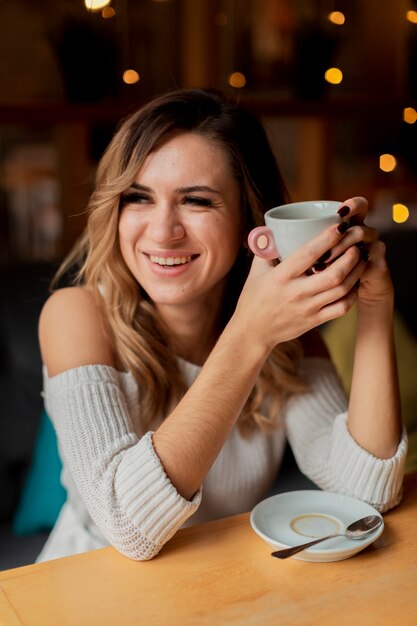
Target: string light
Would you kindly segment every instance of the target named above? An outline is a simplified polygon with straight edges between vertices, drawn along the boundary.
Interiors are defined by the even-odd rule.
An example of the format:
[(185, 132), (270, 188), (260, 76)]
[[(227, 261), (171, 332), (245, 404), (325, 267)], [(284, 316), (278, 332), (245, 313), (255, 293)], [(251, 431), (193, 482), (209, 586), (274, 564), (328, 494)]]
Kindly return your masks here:
[(403, 121), (409, 124), (414, 124), (417, 120), (417, 111), (412, 107), (405, 107), (403, 111)]
[(111, 0), (84, 0), (85, 6), (89, 11), (97, 11), (102, 9), (108, 5), (110, 4)]
[(246, 84), (246, 78), (243, 73), (239, 72), (233, 72), (233, 73), (229, 75), (228, 81), (229, 85), (230, 85), (235, 88), (241, 88), (245, 86)]
[(389, 172), (393, 171), (396, 167), (397, 163), (395, 157), (392, 155), (387, 153), (385, 154), (380, 155), (379, 160), (379, 166), (381, 170), (385, 172)]
[(394, 222), (399, 223), (404, 223), (409, 217), (409, 210), (407, 206), (403, 204), (399, 203), (397, 203), (393, 205), (392, 210), (392, 218)]
[(328, 17), (329, 21), (336, 25), (343, 25), (345, 22), (345, 16), (342, 12), (338, 11), (334, 11), (330, 13), (329, 13)]
[(336, 85), (341, 83), (343, 79), (343, 75), (342, 71), (338, 68), (333, 67), (335, 68), (330, 68), (326, 71), (324, 76), (326, 81), (332, 84)]
[(138, 72), (132, 69), (129, 69), (124, 71), (123, 76), (123, 81), (127, 84), (133, 84), (137, 83), (140, 79), (140, 76)]
[(406, 19), (410, 22), (416, 24), (417, 24), (417, 11), (413, 10), (409, 10), (406, 14)]

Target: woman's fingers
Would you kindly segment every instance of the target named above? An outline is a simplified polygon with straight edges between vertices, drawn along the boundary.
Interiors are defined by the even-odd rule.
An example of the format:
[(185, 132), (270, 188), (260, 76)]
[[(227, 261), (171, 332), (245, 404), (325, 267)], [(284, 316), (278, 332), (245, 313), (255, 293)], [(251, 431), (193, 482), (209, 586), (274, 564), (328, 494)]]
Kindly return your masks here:
[(280, 272), (284, 271), (288, 273), (288, 277), (293, 278), (304, 274), (330, 249), (337, 245), (345, 235), (349, 225), (347, 221), (341, 221), (339, 224), (331, 226), (325, 230), (319, 235), (304, 245), (295, 252), (279, 264)]
[(363, 197), (354, 197), (344, 201), (338, 211), (339, 214), (342, 219), (349, 220), (351, 224), (359, 224), (363, 222), (367, 214), (368, 210), (368, 201)]
[[(256, 329), (262, 336), (268, 328), (267, 342), (277, 343), (294, 338), (326, 321), (337, 318), (346, 313), (358, 299), (358, 284), (365, 271), (366, 261), (362, 252), (355, 244), (361, 241), (372, 242), (377, 236), (377, 232), (363, 225), (354, 227), (353, 234), (349, 232), (349, 222), (341, 220), (339, 224), (331, 226), (277, 265), (272, 262), (255, 256), (245, 288), (242, 293), (237, 310), (242, 315), (252, 322), (257, 319)], [(340, 250), (339, 256), (330, 263), (323, 262), (318, 266), (319, 259), (329, 250)], [(359, 216), (364, 206), (361, 200), (353, 199), (352, 208)], [(317, 273), (312, 275), (307, 271), (315, 265)]]
[(343, 239), (338, 242), (330, 251), (329, 249), (330, 254), (327, 255), (326, 262), (330, 263), (340, 256), (342, 254), (350, 247), (358, 244), (360, 248), (367, 247), (377, 240), (379, 237), (379, 232), (375, 229), (364, 224), (363, 224), (359, 226), (350, 226)]
[(325, 322), (346, 314), (357, 300), (359, 282), (364, 272), (365, 264), (361, 259), (359, 248), (351, 247), (331, 265), (321, 272), (314, 275), (302, 275), (292, 282), (299, 284), (297, 289), (298, 295), (296, 301), (302, 303), (301, 308), (297, 307), (299, 317), (303, 318), (305, 324), (311, 327), (316, 327)]
[(338, 211), (340, 217), (347, 222), (349, 226), (343, 239), (336, 243), (333, 248), (327, 250), (319, 261), (329, 263), (333, 261), (351, 246), (362, 242), (366, 244), (371, 243), (377, 239), (379, 235), (376, 230), (365, 225), (364, 220), (368, 211), (368, 203), (366, 199), (362, 197), (354, 197), (344, 201)]
[(380, 239), (370, 245), (369, 250), (369, 257), (363, 277), (361, 281), (361, 289), (359, 295), (360, 301), (372, 301), (389, 298), (393, 298), (393, 286), (386, 260), (385, 251), (385, 245)]
[(355, 247), (351, 247), (331, 265), (321, 272), (312, 277), (311, 283), (314, 284), (315, 294), (313, 301), (314, 306), (320, 309), (345, 298), (350, 291), (356, 287), (365, 270), (365, 264), (361, 255), (361, 251)]
[(355, 285), (344, 297), (322, 307), (317, 315), (318, 321), (318, 326), (322, 324), (338, 318), (348, 313), (351, 308), (358, 300), (358, 290)]

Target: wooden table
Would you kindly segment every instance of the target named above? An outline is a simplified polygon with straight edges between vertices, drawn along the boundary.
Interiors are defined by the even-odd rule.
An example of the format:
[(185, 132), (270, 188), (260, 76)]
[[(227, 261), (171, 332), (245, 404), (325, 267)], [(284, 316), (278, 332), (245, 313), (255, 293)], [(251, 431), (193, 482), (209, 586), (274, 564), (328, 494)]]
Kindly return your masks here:
[(268, 545), (251, 530), (248, 513), (181, 530), (154, 560), (146, 562), (131, 561), (110, 548), (48, 562), (0, 572), (0, 626), (81, 626), (174, 625), (222, 626), (227, 624), (314, 625), (348, 626), (417, 625), (417, 475), (406, 477), (404, 498), (400, 506), (384, 516), (386, 525), (382, 536), (371, 546), (353, 558), (333, 563), (309, 563), (291, 559), (280, 561), (271, 557)]

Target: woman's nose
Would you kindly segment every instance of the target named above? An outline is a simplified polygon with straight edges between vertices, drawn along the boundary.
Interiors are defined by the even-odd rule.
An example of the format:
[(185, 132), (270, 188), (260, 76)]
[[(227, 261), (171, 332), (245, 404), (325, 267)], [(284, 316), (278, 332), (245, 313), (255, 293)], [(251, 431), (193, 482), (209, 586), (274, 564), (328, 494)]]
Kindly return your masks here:
[(180, 217), (175, 209), (171, 207), (159, 210), (158, 210), (153, 214), (150, 226), (152, 239), (157, 243), (161, 244), (182, 239), (185, 235), (185, 229)]

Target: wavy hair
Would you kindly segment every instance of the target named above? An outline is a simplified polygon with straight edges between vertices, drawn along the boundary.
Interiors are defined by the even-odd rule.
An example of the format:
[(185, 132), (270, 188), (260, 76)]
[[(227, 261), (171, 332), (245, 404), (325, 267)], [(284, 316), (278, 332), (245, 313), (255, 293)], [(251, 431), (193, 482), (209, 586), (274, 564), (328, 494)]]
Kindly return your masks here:
[[(264, 129), (258, 119), (241, 106), (229, 100), (219, 92), (200, 89), (183, 89), (169, 93), (154, 99), (122, 122), (99, 163), (96, 176), (96, 184), (88, 206), (89, 217), (85, 233), (65, 262), (64, 269), (76, 261), (82, 265), (75, 282), (91, 289), (103, 308), (108, 321), (118, 368), (133, 374), (140, 387), (140, 414), (147, 417), (143, 421), (148, 425), (156, 418), (169, 414), (187, 390), (170, 337), (153, 303), (137, 282), (123, 260), (118, 242), (118, 226), (122, 194), (130, 187), (146, 157), (173, 132), (189, 132), (196, 133), (221, 146), (240, 191), (243, 230), (245, 237), (253, 227), (263, 224), (264, 211), (288, 201), (288, 195)], [(238, 426), (244, 435), (258, 428), (266, 430), (278, 427), (280, 406), (289, 396), (303, 390), (304, 386), (297, 374), (297, 363), (301, 354), (300, 341), (294, 340), (276, 346), (268, 358), (238, 420)], [(250, 268), (251, 256), (242, 241), (242, 247), (229, 274), (222, 314), (223, 328), (232, 314)]]

